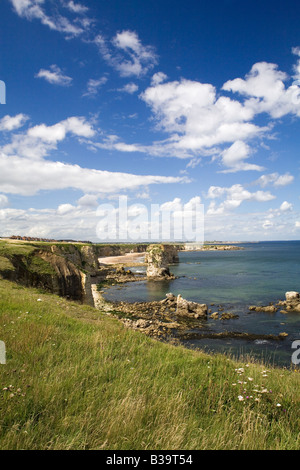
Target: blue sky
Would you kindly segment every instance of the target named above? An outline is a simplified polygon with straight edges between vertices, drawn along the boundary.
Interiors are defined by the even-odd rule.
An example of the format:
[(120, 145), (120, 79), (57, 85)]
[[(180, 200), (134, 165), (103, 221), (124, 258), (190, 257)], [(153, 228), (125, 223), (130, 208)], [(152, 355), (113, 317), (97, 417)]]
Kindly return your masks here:
[(0, 236), (16, 234), (53, 238), (71, 238), (98, 241), (96, 229), (99, 222), (98, 205), (106, 203), (117, 205), (119, 195), (127, 196), (131, 209), (165, 204), (176, 209), (197, 201), (205, 205), (205, 238), (212, 240), (279, 240), (300, 238), (299, 155), (300, 133), (300, 4), (296, 1), (244, 1), (230, 0), (173, 2), (165, 0), (122, 1), (76, 0), (2, 0), (0, 6), (0, 79), (6, 83), (6, 104), (0, 105)]

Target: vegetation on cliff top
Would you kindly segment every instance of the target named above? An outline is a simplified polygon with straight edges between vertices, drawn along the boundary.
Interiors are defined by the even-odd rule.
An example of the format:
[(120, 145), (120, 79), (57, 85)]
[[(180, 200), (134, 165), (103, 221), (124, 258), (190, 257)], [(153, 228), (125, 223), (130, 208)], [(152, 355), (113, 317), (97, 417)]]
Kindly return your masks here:
[(91, 307), (68, 301), (57, 296), (22, 287), (8, 281), (0, 280), (0, 339), (5, 341), (7, 350), (7, 365), (0, 365), (0, 449), (108, 449), (112, 450), (133, 449), (187, 449), (299, 449), (299, 395), (300, 375), (292, 370), (274, 369), (255, 363), (238, 363), (222, 355), (212, 356), (159, 342), (137, 332), (126, 329), (117, 319), (109, 317)]

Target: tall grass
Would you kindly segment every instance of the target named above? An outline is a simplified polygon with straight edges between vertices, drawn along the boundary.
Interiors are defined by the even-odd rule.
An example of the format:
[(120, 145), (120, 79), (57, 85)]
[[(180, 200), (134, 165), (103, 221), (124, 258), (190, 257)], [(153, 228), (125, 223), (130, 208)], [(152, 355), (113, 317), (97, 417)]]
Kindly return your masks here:
[(7, 350), (7, 365), (0, 365), (0, 449), (108, 449), (112, 450), (237, 449), (299, 449), (299, 374), (293, 370), (269, 369), (255, 362), (246, 364), (238, 363), (222, 355), (209, 356), (203, 353), (161, 343), (134, 331), (125, 329), (122, 324), (90, 307), (67, 301), (56, 296), (21, 287), (7, 281), (0, 280), (0, 339), (5, 341)]

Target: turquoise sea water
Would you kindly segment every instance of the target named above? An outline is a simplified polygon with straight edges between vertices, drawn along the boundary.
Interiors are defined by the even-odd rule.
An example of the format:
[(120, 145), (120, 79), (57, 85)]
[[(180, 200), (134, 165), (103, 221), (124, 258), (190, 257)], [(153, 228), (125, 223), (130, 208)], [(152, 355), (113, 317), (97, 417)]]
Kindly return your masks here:
[[(237, 314), (240, 318), (223, 321), (208, 319), (202, 327), (201, 332), (219, 332), (224, 331), (245, 332), (259, 334), (277, 334), (285, 331), (289, 336), (281, 341), (253, 341), (230, 339), (212, 339), (191, 340), (184, 343), (188, 347), (195, 347), (209, 351), (226, 352), (235, 356), (251, 355), (280, 366), (291, 366), (292, 342), (300, 339), (300, 313), (281, 314), (279, 310), (275, 315), (256, 312), (249, 314), (249, 305), (265, 305), (285, 299), (285, 291), (300, 291), (300, 241), (288, 242), (266, 242), (238, 244), (245, 249), (236, 251), (183, 252), (179, 254), (179, 264), (169, 267), (178, 278), (172, 281), (126, 283), (123, 288), (113, 287), (106, 290), (105, 297), (109, 300), (123, 300), (128, 302), (162, 300), (168, 292), (180, 294), (186, 299), (208, 304), (214, 313), (221, 304), (225, 311)], [(134, 268), (141, 272), (142, 268)]]

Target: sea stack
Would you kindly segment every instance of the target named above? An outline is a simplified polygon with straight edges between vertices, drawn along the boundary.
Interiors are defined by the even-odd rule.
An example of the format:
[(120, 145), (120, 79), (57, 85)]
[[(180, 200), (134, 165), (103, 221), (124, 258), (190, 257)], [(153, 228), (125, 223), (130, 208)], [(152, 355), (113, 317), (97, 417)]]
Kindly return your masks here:
[(173, 263), (178, 262), (178, 251), (174, 245), (153, 244), (148, 246), (145, 257), (145, 261), (147, 264), (147, 278), (153, 280), (174, 279), (174, 275), (170, 273), (169, 264)]

